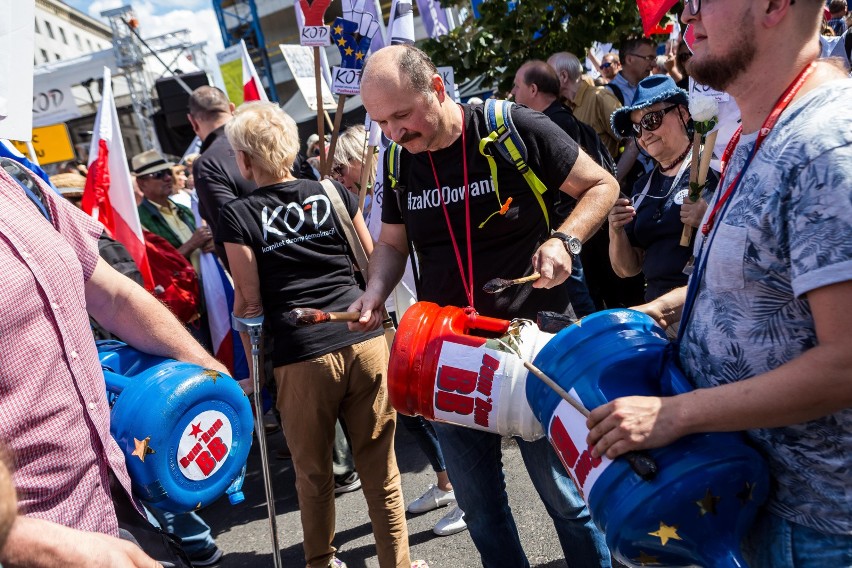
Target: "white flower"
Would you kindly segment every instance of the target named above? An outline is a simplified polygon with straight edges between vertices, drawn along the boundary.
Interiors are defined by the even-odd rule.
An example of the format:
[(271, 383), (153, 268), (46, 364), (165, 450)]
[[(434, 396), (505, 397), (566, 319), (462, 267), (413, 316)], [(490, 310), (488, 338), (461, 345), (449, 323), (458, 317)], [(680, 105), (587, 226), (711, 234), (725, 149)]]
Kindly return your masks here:
[(719, 111), (717, 100), (713, 97), (693, 94), (689, 99), (689, 111), (693, 120), (697, 122), (708, 122), (716, 117)]

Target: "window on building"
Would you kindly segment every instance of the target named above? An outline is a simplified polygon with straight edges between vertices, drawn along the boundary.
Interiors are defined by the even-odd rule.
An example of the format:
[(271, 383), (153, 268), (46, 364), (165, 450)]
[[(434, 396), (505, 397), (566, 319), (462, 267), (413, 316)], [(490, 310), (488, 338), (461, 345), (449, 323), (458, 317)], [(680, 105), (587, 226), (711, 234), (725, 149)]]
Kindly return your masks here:
[(40, 29), (37, 18), (34, 21), (35, 33), (40, 34)]
[(93, 51), (93, 47), (90, 39), (87, 38), (86, 40), (88, 47), (89, 51)]
[(51, 24), (47, 21), (44, 22), (48, 35), (51, 39), (55, 39), (55, 38)]
[(75, 33), (74, 36), (77, 49), (82, 50), (82, 45), (81, 40), (79, 34)]
[(43, 59), (43, 62), (46, 63), (49, 61), (49, 57), (47, 51), (44, 49), (40, 49), (41, 54)]
[(61, 58), (60, 54), (56, 53), (54, 54), (55, 56), (55, 60), (57, 60), (57, 61), (61, 59)]
[(59, 30), (62, 42), (67, 45), (68, 44), (67, 39), (65, 32), (65, 31), (62, 27), (58, 27)]

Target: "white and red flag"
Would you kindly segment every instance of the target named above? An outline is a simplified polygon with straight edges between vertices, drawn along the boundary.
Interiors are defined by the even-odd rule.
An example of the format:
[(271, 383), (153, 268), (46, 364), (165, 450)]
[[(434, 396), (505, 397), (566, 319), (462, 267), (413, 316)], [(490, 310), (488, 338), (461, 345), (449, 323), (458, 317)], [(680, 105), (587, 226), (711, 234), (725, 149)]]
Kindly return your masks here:
[(255, 67), (246, 47), (244, 40), (240, 41), (242, 56), (242, 72), (243, 94), (244, 102), (255, 101), (267, 101), (269, 100), (258, 75)]
[(663, 27), (659, 25), (661, 21), (668, 11), (674, 6), (678, 4), (678, 0), (637, 0), (637, 4), (643, 26), (645, 36), (649, 37), (654, 34), (670, 33), (672, 31), (671, 27)]
[(112, 90), (110, 69), (105, 67), (104, 71), (102, 99), (96, 116), (89, 154), (88, 174), (81, 204), (83, 211), (95, 218), (103, 225), (110, 236), (123, 244), (128, 250), (142, 275), (146, 288), (153, 289), (153, 281), (147, 257), (146, 249), (132, 184)]

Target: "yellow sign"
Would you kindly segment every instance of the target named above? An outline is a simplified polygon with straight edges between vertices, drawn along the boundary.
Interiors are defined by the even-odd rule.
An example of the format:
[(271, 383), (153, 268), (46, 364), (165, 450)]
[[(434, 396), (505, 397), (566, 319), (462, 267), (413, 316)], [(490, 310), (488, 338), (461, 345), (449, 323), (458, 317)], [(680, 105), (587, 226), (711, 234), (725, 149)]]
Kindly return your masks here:
[[(50, 126), (33, 128), (32, 142), (39, 164), (42, 165), (72, 160), (76, 158), (69, 134), (65, 124), (58, 124)], [(26, 156), (30, 156), (26, 143), (16, 141), (12, 141), (15, 147)]]

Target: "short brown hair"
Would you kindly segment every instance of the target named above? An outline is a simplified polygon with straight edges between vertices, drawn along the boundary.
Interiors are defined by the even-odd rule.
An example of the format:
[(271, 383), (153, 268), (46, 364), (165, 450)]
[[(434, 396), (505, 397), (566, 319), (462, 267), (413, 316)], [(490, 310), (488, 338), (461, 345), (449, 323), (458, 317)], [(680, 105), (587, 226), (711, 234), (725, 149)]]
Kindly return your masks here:
[(223, 91), (216, 87), (210, 86), (202, 86), (194, 90), (189, 99), (189, 113), (194, 119), (207, 122), (217, 120), (220, 115), (230, 113), (230, 102), (227, 96)]
[(540, 92), (558, 97), (560, 93), (560, 81), (555, 69), (543, 61), (537, 60), (531, 60), (523, 64), (524, 72), (524, 80), (527, 85), (535, 84)]

